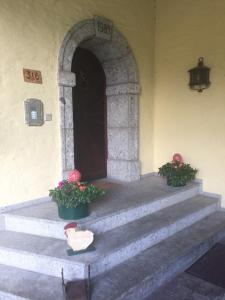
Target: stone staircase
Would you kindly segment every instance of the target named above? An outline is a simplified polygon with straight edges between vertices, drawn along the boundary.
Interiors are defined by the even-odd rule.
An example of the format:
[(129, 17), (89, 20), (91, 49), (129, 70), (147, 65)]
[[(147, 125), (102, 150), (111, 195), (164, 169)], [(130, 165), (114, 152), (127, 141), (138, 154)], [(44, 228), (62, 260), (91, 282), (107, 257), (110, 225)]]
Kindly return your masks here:
[(188, 300), (225, 300), (225, 291), (223, 288), (201, 279), (197, 277), (191, 275), (185, 272), (183, 272), (176, 277), (172, 280), (164, 285), (149, 297), (148, 297), (143, 300)]
[(133, 183), (117, 184), (107, 192), (106, 196), (92, 204), (90, 216), (79, 221), (80, 227), (91, 229), (95, 234), (95, 251), (73, 256), (68, 256), (66, 251), (68, 247), (63, 232), (63, 226), (68, 223), (58, 219), (56, 205), (47, 199), (43, 203), (32, 205), (6, 212), (1, 215), (2, 230), (0, 237), (0, 299), (58, 300), (63, 299), (61, 284), (61, 271), (63, 267), (65, 280), (83, 279), (87, 277), (89, 265), (91, 270), (92, 300), (144, 299), (156, 290), (162, 284), (187, 268), (219, 240), (225, 237), (225, 213), (220, 210), (220, 203), (218, 198), (207, 196), (201, 192), (201, 184), (193, 183), (181, 188), (168, 187), (162, 179), (156, 176), (152, 176)]

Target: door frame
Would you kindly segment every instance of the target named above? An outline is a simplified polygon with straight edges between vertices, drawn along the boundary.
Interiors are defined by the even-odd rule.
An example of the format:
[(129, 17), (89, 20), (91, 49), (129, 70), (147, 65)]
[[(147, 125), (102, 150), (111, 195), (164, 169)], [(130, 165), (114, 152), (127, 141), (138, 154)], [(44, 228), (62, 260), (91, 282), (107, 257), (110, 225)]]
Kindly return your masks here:
[(59, 54), (59, 65), (58, 76), (60, 111), (60, 119), (62, 170), (62, 178), (67, 177), (69, 171), (75, 168), (74, 161), (73, 115), (72, 102), (72, 88), (76, 83), (75, 74), (71, 72), (71, 66), (74, 53), (77, 47), (80, 46), (89, 50), (99, 59), (105, 72), (106, 78), (107, 114), (107, 132), (108, 148), (107, 171), (107, 178), (125, 181), (140, 180), (139, 143), (139, 110), (138, 108), (140, 89), (137, 64), (132, 52), (126, 40), (118, 30), (114, 27), (111, 41), (102, 40), (95, 36), (94, 18), (82, 21), (75, 25), (66, 35), (62, 43)]

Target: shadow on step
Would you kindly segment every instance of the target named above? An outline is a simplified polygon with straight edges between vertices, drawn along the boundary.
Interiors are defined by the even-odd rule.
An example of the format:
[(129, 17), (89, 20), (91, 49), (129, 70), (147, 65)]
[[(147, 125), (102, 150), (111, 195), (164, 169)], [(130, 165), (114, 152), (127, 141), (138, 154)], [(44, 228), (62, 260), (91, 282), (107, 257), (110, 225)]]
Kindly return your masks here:
[(91, 294), (90, 275), (90, 265), (88, 268), (88, 279), (82, 279), (84, 280), (79, 279), (71, 281), (65, 282), (64, 278), (63, 269), (62, 270), (62, 286), (64, 298), (63, 300), (90, 300), (91, 298)]
[(64, 299), (67, 300), (89, 300), (88, 297), (87, 287), (86, 282), (85, 280), (77, 280), (75, 281), (71, 281), (66, 283), (64, 289)]

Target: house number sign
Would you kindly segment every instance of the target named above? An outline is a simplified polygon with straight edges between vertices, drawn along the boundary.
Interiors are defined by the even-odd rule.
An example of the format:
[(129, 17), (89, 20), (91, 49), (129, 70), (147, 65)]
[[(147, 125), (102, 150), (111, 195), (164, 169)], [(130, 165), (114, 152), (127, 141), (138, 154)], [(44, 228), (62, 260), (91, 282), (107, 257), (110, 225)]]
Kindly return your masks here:
[(23, 69), (23, 74), (25, 83), (26, 82), (33, 83), (42, 84), (42, 78), (41, 71), (28, 69)]
[(107, 40), (111, 40), (112, 36), (113, 29), (113, 25), (112, 21), (109, 20), (101, 17), (96, 16), (94, 20), (95, 20), (95, 31), (96, 37)]

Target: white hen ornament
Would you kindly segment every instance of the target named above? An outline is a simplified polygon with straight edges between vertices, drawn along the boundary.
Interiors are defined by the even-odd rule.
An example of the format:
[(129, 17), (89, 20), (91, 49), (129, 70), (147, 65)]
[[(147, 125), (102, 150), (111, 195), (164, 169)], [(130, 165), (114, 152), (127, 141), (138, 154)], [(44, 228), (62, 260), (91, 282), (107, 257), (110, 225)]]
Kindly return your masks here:
[(73, 251), (81, 251), (87, 249), (94, 239), (94, 235), (92, 231), (86, 230), (82, 231), (77, 229), (77, 223), (73, 222), (68, 224), (64, 227), (64, 232), (67, 237), (67, 241), (68, 245), (72, 248)]

